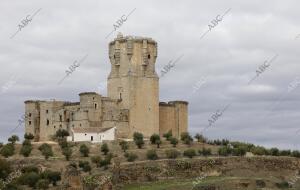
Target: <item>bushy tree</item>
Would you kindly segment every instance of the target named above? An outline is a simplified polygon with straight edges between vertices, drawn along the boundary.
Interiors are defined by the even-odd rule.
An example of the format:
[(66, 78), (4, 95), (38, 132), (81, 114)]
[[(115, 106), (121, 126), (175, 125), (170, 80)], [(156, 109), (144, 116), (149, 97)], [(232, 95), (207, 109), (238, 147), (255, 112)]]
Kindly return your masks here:
[(189, 145), (193, 142), (193, 138), (190, 136), (188, 132), (184, 132), (182, 133), (181, 134), (181, 139), (185, 144)]
[(107, 166), (111, 164), (111, 160), (113, 156), (110, 152), (109, 154), (106, 155), (104, 159), (100, 161), (100, 167), (104, 167), (104, 169), (107, 169), (109, 167)]
[(41, 173), (41, 178), (44, 179), (48, 180), (51, 184), (52, 183), (53, 186), (56, 186), (58, 181), (62, 180), (61, 179), (61, 173), (56, 171), (46, 170), (45, 171)]
[(58, 142), (61, 149), (65, 148), (70, 146), (66, 139), (64, 138), (60, 139), (59, 138)]
[(230, 141), (226, 139), (222, 139), (221, 145), (222, 143), (223, 146), (227, 146), (230, 142)]
[(13, 144), (15, 144), (18, 140), (19, 142), (19, 137), (16, 135), (12, 135), (12, 136), (8, 138), (8, 141), (12, 143)]
[(168, 142), (172, 137), (172, 130), (169, 130), (167, 133), (163, 134), (163, 136)]
[(180, 136), (181, 137), (181, 141), (185, 141), (184, 140), (190, 137), (189, 133), (187, 132), (182, 132)]
[(128, 142), (123, 140), (124, 141), (120, 141), (119, 144), (120, 145), (122, 150), (123, 150), (125, 153), (127, 149), (128, 150), (129, 147)]
[(124, 155), (127, 159), (128, 162), (132, 162), (136, 160), (138, 157), (137, 155), (131, 152), (129, 153), (125, 153), (125, 155)]
[(28, 172), (30, 173), (26, 173), (21, 176), (21, 182), (23, 185), (27, 185), (31, 187), (35, 187), (40, 178), (39, 174), (34, 172)]
[(246, 149), (247, 152), (250, 152), (253, 147), (255, 147), (255, 145), (249, 143), (237, 142), (230, 142), (231, 145), (235, 148), (242, 148)]
[(272, 148), (268, 151), (270, 151), (270, 155), (275, 156), (279, 156), (279, 149), (277, 148)]
[(138, 148), (141, 149), (144, 144), (144, 139), (142, 138), (144, 138), (142, 133), (136, 132), (135, 132), (133, 136), (134, 137), (134, 141)]
[(150, 140), (151, 144), (156, 144), (156, 141), (160, 140), (160, 136), (157, 134), (153, 134), (152, 136), (151, 134)]
[(259, 146), (254, 146), (256, 147), (252, 147), (250, 151), (252, 153), (255, 155), (266, 155), (267, 154), (267, 150), (263, 147)]
[(158, 158), (158, 154), (157, 156), (156, 150), (148, 150), (147, 153), (147, 158), (150, 160), (157, 160)]
[(67, 161), (69, 161), (72, 155), (72, 148), (68, 146), (62, 149), (62, 153), (65, 157)]
[(281, 150), (279, 153), (280, 156), (290, 156), (291, 154), (291, 150)]
[(31, 173), (29, 172), (39, 173), (39, 168), (34, 165), (29, 165), (27, 166), (26, 166), (21, 169), (22, 173)]
[(79, 161), (79, 167), (83, 169), (82, 170), (85, 172), (88, 172), (92, 170), (92, 169), (89, 162), (87, 161)]
[(27, 139), (25, 139), (22, 144), (23, 146), (26, 145), (30, 145), (31, 147), (31, 141)]
[(34, 139), (34, 135), (30, 133), (25, 133), (24, 135), (24, 139), (29, 140), (33, 140)]
[(184, 151), (183, 155), (187, 157), (192, 158), (195, 156), (196, 156), (196, 152), (195, 149), (188, 149)]
[(43, 144), (38, 148), (41, 152), (43, 156), (44, 156), (47, 161), (48, 159), (48, 158), (54, 155), (52, 149), (52, 148), (49, 144), (45, 143)]
[(32, 150), (32, 148), (31, 141), (29, 139), (25, 139), (22, 144), (22, 148), (20, 150), (20, 155), (21, 153), (24, 157), (28, 157), (30, 154)]
[(178, 143), (178, 139), (174, 137), (173, 136), (170, 140), (170, 143), (174, 146), (172, 147), (176, 147), (176, 146)]
[(207, 156), (209, 156), (213, 153), (211, 153), (211, 149), (209, 148), (204, 148), (203, 146), (202, 150), (200, 150), (198, 151), (200, 155)]
[(11, 143), (7, 143), (9, 144), (4, 145), (0, 151), (1, 155), (6, 158), (10, 157), (10, 156), (14, 155), (14, 152), (15, 148), (13, 144)]
[(296, 150), (294, 150), (291, 154), (293, 157), (300, 158), (300, 152)]
[(198, 142), (206, 143), (204, 142), (206, 142), (206, 138), (201, 134), (197, 133), (194, 137), (196, 138)]
[(63, 129), (60, 129), (56, 131), (56, 137), (59, 138), (63, 138), (67, 136), (69, 136), (69, 132), (67, 130)]
[(232, 153), (232, 149), (228, 146), (223, 146), (219, 148), (218, 153), (220, 156), (227, 156), (231, 154)]
[(180, 154), (180, 152), (178, 150), (174, 149), (169, 149), (171, 150), (167, 150), (165, 151), (167, 158), (172, 159), (173, 159), (177, 158)]
[(283, 181), (279, 183), (275, 183), (276, 186), (280, 189), (288, 189), (290, 185), (289, 186), (289, 182), (285, 181)]
[(84, 144), (83, 143), (80, 147), (80, 151), (81, 153), (84, 157), (88, 157), (89, 155), (89, 148)]
[(103, 143), (105, 144), (102, 144), (101, 148), (101, 152), (105, 153), (104, 154), (104, 155), (108, 155), (106, 154), (110, 151), (109, 150), (107, 143)]
[(61, 179), (61, 175), (60, 172), (53, 171), (49, 171), (48, 176), (48, 180), (51, 182), (53, 186), (56, 186), (58, 181), (62, 180)]
[(238, 148), (233, 148), (232, 153), (232, 155), (237, 156), (244, 156), (245, 155), (247, 151), (245, 147), (236, 147)]
[(28, 157), (30, 154), (32, 150), (32, 146), (30, 145), (23, 145), (21, 149), (20, 150), (20, 155), (21, 153), (24, 157)]
[(214, 140), (213, 143), (215, 145), (219, 145), (217, 146), (222, 145), (222, 141), (218, 139)]
[(160, 144), (162, 143), (161, 140), (156, 140), (156, 142), (155, 142), (157, 146), (157, 148), (160, 148)]

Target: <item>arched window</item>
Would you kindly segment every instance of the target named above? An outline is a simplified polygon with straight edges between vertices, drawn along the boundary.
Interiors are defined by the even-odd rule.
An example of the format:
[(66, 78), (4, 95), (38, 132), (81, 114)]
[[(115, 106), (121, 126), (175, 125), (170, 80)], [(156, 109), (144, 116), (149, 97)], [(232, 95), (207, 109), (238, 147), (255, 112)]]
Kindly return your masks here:
[(46, 124), (48, 127), (49, 123), (49, 120), (47, 119)]

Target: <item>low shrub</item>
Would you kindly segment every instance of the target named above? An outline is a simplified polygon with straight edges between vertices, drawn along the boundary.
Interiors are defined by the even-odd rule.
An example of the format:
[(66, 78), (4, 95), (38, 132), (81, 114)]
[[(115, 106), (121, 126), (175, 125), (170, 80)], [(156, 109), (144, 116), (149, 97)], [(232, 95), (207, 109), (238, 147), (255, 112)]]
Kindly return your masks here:
[(180, 154), (180, 152), (178, 150), (174, 149), (169, 149), (171, 150), (167, 150), (165, 151), (167, 158), (172, 159), (176, 159)]
[(212, 155), (211, 150), (210, 148), (201, 148), (203, 149), (198, 151), (200, 155), (207, 156), (208, 156)]
[(132, 153), (125, 153), (125, 155), (124, 155), (127, 159), (128, 162), (131, 162), (135, 161), (138, 157), (136, 154)]
[(231, 154), (232, 153), (232, 149), (228, 146), (222, 146), (224, 147), (220, 147), (218, 150), (218, 154), (221, 156), (227, 156)]
[(30, 154), (32, 150), (32, 146), (30, 145), (23, 145), (21, 149), (20, 150), (20, 154), (21, 154), (25, 157), (29, 157)]
[(85, 172), (87, 172), (91, 171), (91, 167), (89, 162), (87, 161), (79, 161), (79, 167), (83, 169), (82, 170)]
[(7, 158), (14, 155), (15, 148), (13, 144), (11, 143), (7, 143), (9, 144), (4, 145), (0, 151), (0, 153), (3, 157)]
[(184, 151), (183, 155), (189, 158), (194, 158), (192, 157), (196, 156), (196, 151), (193, 149), (188, 149)]
[(148, 150), (146, 156), (147, 154), (147, 159), (152, 160), (157, 160), (158, 158), (158, 154), (157, 156), (156, 150)]

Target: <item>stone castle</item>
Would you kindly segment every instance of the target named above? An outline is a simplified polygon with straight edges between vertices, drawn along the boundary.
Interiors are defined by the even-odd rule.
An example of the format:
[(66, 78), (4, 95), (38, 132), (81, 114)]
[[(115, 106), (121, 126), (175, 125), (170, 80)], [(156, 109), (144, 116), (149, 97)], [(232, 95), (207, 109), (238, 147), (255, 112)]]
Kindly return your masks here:
[(35, 141), (50, 141), (58, 129), (64, 129), (72, 133), (80, 132), (85, 133), (91, 132), (98, 133), (113, 128), (115, 129), (113, 139), (131, 139), (134, 132), (141, 132), (147, 138), (155, 133), (161, 135), (171, 130), (174, 137), (179, 137), (182, 132), (186, 132), (188, 127), (188, 102), (182, 101), (159, 102), (159, 78), (155, 70), (155, 64), (157, 56), (157, 42), (150, 38), (124, 36), (119, 33), (117, 37), (113, 41), (109, 43), (109, 57), (111, 65), (111, 71), (108, 77), (107, 86), (107, 98), (95, 92), (84, 92), (79, 94), (80, 102), (50, 101), (29, 100), (25, 102), (25, 113), (26, 117), (25, 128), (25, 133), (32, 133), (35, 137)]

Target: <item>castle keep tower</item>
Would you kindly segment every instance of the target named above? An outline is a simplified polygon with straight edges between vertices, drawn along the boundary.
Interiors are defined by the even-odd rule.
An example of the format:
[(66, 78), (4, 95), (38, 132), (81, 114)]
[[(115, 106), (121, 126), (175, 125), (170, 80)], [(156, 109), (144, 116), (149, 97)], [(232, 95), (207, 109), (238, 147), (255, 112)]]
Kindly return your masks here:
[(115, 40), (109, 43), (109, 57), (111, 64), (111, 71), (108, 78), (108, 97), (114, 99), (119, 99), (122, 109), (129, 109), (129, 129), (119, 129), (120, 136), (131, 136), (135, 132), (142, 132), (145, 137), (150, 137), (153, 133), (159, 134), (159, 79), (155, 69), (155, 64), (157, 56), (157, 44), (152, 38), (132, 37), (130, 36), (124, 37), (120, 33)]

